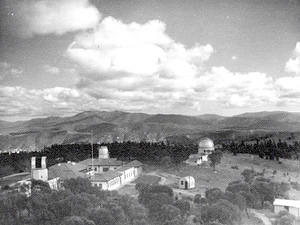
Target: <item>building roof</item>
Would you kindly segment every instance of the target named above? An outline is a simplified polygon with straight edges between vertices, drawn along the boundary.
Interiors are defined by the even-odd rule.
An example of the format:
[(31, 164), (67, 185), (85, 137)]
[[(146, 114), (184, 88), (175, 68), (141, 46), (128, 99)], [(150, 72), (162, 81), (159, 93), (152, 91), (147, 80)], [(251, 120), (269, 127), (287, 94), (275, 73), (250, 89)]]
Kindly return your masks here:
[(206, 155), (207, 154), (202, 153), (198, 153), (196, 154), (190, 154), (189, 157), (190, 159), (194, 159), (199, 158)]
[(129, 165), (125, 165), (123, 166), (122, 166), (116, 169), (116, 171), (118, 171), (122, 172), (135, 167)]
[[(118, 160), (114, 158), (103, 159), (95, 158), (93, 160), (93, 165), (96, 166), (120, 166), (124, 163), (123, 162)], [(87, 166), (91, 166), (92, 164), (92, 159), (90, 158), (82, 161), (80, 161), (80, 163), (85, 165)]]
[(300, 200), (295, 200), (279, 199), (275, 199), (274, 203), (273, 204), (273, 205), (282, 206), (287, 206), (291, 207), (300, 208)]
[(189, 180), (195, 181), (194, 177), (190, 176), (184, 176), (186, 177), (181, 177), (180, 180), (182, 180), (191, 181)]
[(126, 164), (126, 166), (134, 167), (138, 167), (143, 166), (143, 162), (142, 164), (141, 162), (137, 160), (134, 160)]
[(113, 179), (122, 175), (120, 172), (114, 171), (107, 171), (107, 172), (99, 174), (95, 174), (95, 175), (91, 177), (91, 181), (99, 181), (97, 182), (109, 181)]
[(86, 165), (79, 163), (58, 163), (48, 168), (48, 175), (49, 179), (56, 178), (54, 177), (59, 177), (62, 179), (67, 179), (81, 177), (85, 177), (86, 175)]
[(22, 172), (24, 173), (20, 173), (14, 174), (0, 178), (0, 186), (3, 187), (7, 185), (9, 186), (14, 184), (20, 181), (29, 179), (31, 178), (31, 174), (27, 172)]

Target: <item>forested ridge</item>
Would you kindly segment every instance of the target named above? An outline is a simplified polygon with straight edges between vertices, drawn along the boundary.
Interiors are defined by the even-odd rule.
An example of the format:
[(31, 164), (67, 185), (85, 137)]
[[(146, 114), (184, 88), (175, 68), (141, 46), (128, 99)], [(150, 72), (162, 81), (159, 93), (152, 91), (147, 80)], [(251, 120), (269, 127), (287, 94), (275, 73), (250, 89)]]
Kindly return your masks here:
[[(179, 144), (166, 144), (162, 142), (157, 143), (139, 142), (141, 143), (131, 142), (116, 142), (112, 143), (104, 144), (109, 147), (110, 157), (119, 159), (125, 161), (129, 161), (135, 159), (148, 164), (158, 164), (167, 157), (171, 163), (178, 164), (186, 160), (189, 156), (191, 154), (197, 153), (198, 146), (194, 144), (187, 144), (183, 145)], [(2, 153), (0, 159), (0, 176), (4, 176), (16, 172), (30, 171), (30, 158), (33, 156), (47, 156), (47, 165), (50, 166), (60, 162), (74, 161), (77, 162), (91, 157), (91, 144), (82, 143), (80, 144), (54, 145), (44, 148), (38, 152), (22, 152), (18, 154), (14, 154)], [(256, 142), (248, 143), (243, 141), (239, 142), (232, 142), (228, 144), (222, 144), (221, 150), (233, 153), (233, 155), (246, 153), (258, 155), (262, 158), (273, 160), (279, 160), (283, 158), (299, 160), (300, 156), (300, 143), (296, 141), (291, 145), (284, 141), (275, 142), (271, 140), (255, 141)], [(94, 157), (98, 157), (98, 153), (97, 148), (101, 145), (97, 144), (93, 145), (94, 153)]]

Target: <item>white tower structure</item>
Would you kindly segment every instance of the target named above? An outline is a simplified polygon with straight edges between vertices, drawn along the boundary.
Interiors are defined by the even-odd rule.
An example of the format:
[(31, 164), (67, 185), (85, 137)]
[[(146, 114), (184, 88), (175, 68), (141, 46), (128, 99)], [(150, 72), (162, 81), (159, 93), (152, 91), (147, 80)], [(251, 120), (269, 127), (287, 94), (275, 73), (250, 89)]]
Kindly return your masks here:
[(31, 160), (31, 175), (32, 179), (46, 181), (48, 180), (48, 169), (46, 167), (46, 156), (44, 156), (40, 158), (32, 157)]
[(107, 146), (101, 146), (98, 150), (98, 155), (99, 159), (108, 159), (110, 158), (109, 153)]

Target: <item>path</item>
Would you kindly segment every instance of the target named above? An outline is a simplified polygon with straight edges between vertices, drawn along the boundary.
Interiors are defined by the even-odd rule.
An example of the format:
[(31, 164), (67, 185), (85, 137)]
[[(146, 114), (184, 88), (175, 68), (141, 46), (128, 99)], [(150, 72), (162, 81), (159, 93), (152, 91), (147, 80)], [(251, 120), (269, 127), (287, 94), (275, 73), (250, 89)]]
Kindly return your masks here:
[(272, 225), (272, 224), (269, 218), (262, 213), (259, 212), (253, 209), (248, 210), (256, 216), (254, 217), (256, 217), (262, 220), (265, 225)]

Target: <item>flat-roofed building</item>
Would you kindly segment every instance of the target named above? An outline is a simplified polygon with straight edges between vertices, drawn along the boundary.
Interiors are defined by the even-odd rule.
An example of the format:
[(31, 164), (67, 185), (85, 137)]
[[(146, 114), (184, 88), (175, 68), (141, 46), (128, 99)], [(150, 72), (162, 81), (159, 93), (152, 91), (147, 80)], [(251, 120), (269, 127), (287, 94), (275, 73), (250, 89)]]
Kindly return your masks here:
[(49, 172), (49, 178), (48, 182), (50, 187), (53, 189), (59, 189), (61, 186), (64, 180), (68, 179), (81, 177), (84, 178), (89, 178), (93, 173), (92, 171), (88, 170), (84, 164), (72, 162), (68, 162), (66, 163), (59, 163), (52, 166), (48, 168)]
[(89, 158), (80, 162), (80, 163), (85, 165), (88, 169), (93, 170), (94, 170), (95, 173), (102, 173), (115, 170), (121, 166), (122, 166), (123, 162), (113, 158), (105, 159), (98, 159), (100, 158), (93, 159)]
[(298, 218), (300, 218), (300, 200), (295, 200), (279, 199), (275, 199), (273, 204), (274, 206), (274, 211), (275, 213), (279, 213), (281, 211), (287, 211), (291, 214)]
[(91, 177), (90, 181), (91, 179), (92, 186), (98, 187), (103, 190), (115, 190), (121, 187), (121, 179), (122, 173), (121, 173), (114, 171), (110, 171), (103, 173), (99, 174), (95, 174)]

